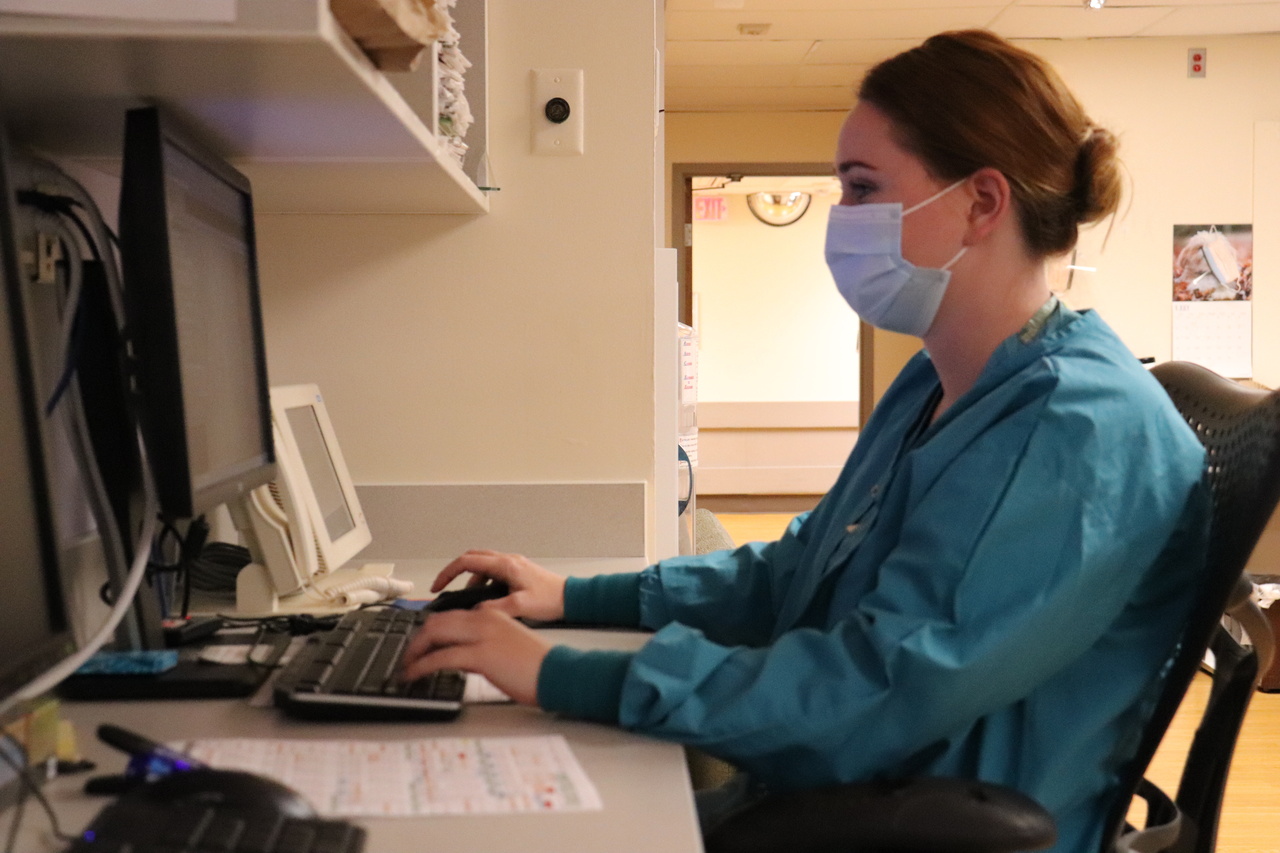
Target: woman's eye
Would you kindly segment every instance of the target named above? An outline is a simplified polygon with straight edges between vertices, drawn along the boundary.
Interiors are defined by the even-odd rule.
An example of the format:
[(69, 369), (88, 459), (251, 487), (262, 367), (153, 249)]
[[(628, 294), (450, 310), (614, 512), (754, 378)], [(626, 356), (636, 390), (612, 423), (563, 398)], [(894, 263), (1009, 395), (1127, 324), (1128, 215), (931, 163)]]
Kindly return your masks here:
[(875, 187), (871, 184), (859, 182), (848, 183), (845, 192), (848, 199), (856, 203), (864, 202), (875, 190)]

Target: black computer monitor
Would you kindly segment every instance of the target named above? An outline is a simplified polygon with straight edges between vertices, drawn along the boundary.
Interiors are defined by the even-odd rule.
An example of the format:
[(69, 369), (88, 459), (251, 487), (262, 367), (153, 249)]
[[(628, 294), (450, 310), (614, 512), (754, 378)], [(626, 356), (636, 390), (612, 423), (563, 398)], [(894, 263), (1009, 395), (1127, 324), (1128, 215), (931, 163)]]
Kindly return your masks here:
[(250, 183), (241, 173), (173, 124), (155, 107), (127, 112), (119, 218), (121, 257), (127, 314), (133, 342), (142, 427), (162, 514), (171, 519), (194, 518), (269, 481), (275, 469), (264, 338), (260, 308)]
[[(31, 359), (18, 276), (12, 188), (8, 172), (8, 148), (0, 131), (0, 355), (0, 610), (0, 707), (10, 706), (15, 692), (73, 651), (74, 642), (61, 590), (55, 535), (41, 439)], [(0, 713), (0, 724), (7, 722)]]

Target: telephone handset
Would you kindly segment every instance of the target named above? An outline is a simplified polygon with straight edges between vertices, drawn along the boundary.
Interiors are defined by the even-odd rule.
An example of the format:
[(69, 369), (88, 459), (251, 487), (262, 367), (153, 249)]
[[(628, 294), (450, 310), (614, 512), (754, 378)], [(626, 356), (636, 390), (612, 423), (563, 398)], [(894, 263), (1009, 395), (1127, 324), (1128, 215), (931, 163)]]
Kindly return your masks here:
[[(251, 491), (245, 498), (230, 505), (233, 517), (256, 561), (245, 567), (237, 576), (237, 610), (242, 613), (273, 613), (285, 610), (340, 610), (363, 604), (392, 600), (412, 592), (412, 582), (390, 578), (391, 564), (368, 564), (358, 571), (333, 572), (323, 563), (310, 517), (298, 503), (294, 466), (280, 464), (274, 481)], [(273, 424), (277, 449), (285, 446), (278, 427)]]
[[(237, 608), (243, 610), (240, 604), (241, 577), (246, 575), (265, 574), (261, 581), (269, 583), (270, 589), (277, 597), (299, 592), (311, 584), (318, 570), (318, 561), (314, 546), (310, 519), (293, 497), (298, 492), (291, 482), (292, 474), (287, 465), (278, 465), (275, 480), (269, 484), (255, 488), (242, 500), (234, 501), (229, 505), (234, 521), (255, 561), (245, 568), (237, 579)], [(282, 446), (283, 440), (278, 426), (273, 423), (274, 441), (277, 448)], [(300, 543), (306, 543), (311, 547), (299, 547)], [(258, 606), (267, 602), (257, 601)]]

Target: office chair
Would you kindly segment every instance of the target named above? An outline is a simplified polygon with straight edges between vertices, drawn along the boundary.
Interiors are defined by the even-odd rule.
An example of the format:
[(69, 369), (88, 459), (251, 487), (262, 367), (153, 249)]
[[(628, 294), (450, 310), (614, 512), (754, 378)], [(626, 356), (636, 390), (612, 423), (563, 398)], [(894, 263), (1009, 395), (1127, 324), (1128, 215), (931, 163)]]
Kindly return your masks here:
[(702, 508), (696, 508), (695, 513), (694, 547), (697, 554), (704, 554), (735, 547), (735, 543), (728, 531), (716, 515), (708, 509)]
[[(1101, 853), (1209, 853), (1214, 849), (1220, 808), (1234, 746), (1259, 674), (1267, 669), (1275, 645), (1268, 624), (1250, 597), (1252, 585), (1243, 569), (1280, 496), (1280, 393), (1248, 389), (1197, 365), (1171, 361), (1152, 370), (1208, 451), (1208, 475), (1214, 500), (1205, 582), (1134, 758), (1125, 766), (1104, 828)], [(858, 783), (770, 797), (739, 814), (705, 838), (707, 853), (882, 853), (1006, 853), (1047, 848), (1056, 840), (1053, 819), (1038, 803), (1008, 788), (969, 780), (920, 778), (891, 782)], [(1215, 653), (1212, 692), (1187, 758), (1176, 797), (1172, 799), (1143, 776), (1208, 649)], [(1147, 818), (1141, 830), (1129, 826), (1125, 818), (1135, 795), (1147, 801)], [(1224, 612), (1238, 620), (1253, 645), (1237, 642), (1221, 624)]]
[[(1221, 804), (1236, 740), (1258, 679), (1271, 665), (1275, 641), (1267, 621), (1251, 598), (1252, 584), (1244, 569), (1260, 536), (1280, 500), (1280, 392), (1247, 388), (1198, 365), (1169, 361), (1151, 370), (1206, 448), (1214, 503), (1208, 555), (1208, 578), (1155, 711), (1126, 777), (1132, 781), (1113, 807), (1108, 826), (1119, 828), (1115, 834), (1117, 852), (1209, 853), (1215, 849)], [(1211, 691), (1173, 799), (1141, 777), (1208, 649), (1214, 653), (1214, 667)], [(1147, 801), (1148, 815), (1145, 828), (1130, 832), (1123, 817), (1133, 794)], [(1240, 643), (1222, 625), (1223, 612), (1238, 622), (1251, 644)]]

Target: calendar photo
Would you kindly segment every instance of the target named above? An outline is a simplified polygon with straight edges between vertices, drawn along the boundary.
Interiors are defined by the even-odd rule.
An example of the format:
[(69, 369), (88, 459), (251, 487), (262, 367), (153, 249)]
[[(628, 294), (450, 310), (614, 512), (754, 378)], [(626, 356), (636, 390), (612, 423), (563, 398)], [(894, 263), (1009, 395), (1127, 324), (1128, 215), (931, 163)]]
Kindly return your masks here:
[(1253, 227), (1246, 225), (1174, 225), (1173, 233), (1172, 300), (1172, 359), (1199, 363), (1229, 378), (1250, 378), (1252, 374), (1252, 281)]

